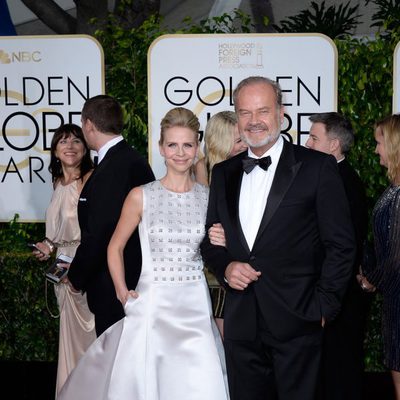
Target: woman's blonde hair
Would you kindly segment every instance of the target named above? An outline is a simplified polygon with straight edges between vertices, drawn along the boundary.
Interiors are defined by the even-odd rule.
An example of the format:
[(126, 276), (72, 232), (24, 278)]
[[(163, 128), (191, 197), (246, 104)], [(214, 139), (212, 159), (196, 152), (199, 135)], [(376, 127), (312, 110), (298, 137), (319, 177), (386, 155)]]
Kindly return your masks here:
[(387, 173), (389, 178), (392, 183), (399, 183), (400, 175), (400, 114), (393, 114), (376, 123), (375, 125), (375, 129), (380, 130), (383, 136), (384, 144), (386, 152), (387, 160)]
[(199, 120), (195, 114), (191, 110), (181, 107), (177, 107), (168, 111), (164, 117), (161, 121), (160, 126), (161, 128), (159, 144), (162, 145), (164, 140), (165, 131), (170, 128), (175, 127), (184, 127), (192, 130), (195, 134), (196, 143), (198, 143), (199, 138), (198, 133), (200, 126)]
[(231, 111), (221, 111), (212, 116), (207, 123), (205, 130), (205, 161), (209, 183), (211, 179), (211, 172), (214, 165), (229, 158), (229, 157), (234, 145), (234, 129), (237, 123), (237, 118), (235, 113)]

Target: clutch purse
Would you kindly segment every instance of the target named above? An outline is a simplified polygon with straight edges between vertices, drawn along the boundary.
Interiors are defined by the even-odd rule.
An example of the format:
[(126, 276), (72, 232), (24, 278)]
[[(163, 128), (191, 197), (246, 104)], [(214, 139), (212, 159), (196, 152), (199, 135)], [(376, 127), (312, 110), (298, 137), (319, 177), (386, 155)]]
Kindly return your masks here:
[(46, 279), (51, 282), (55, 284), (58, 284), (66, 276), (68, 272), (68, 268), (62, 265), (68, 263), (72, 262), (73, 258), (70, 257), (62, 254), (60, 254), (51, 265), (46, 272)]

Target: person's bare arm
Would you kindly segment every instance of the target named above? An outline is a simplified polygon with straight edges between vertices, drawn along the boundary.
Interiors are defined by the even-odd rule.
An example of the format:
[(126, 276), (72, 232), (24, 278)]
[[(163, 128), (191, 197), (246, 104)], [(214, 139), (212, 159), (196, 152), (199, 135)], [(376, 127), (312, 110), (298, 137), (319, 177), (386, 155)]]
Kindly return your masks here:
[(125, 279), (125, 273), (123, 253), (126, 244), (132, 234), (139, 224), (141, 219), (143, 203), (143, 193), (142, 188), (138, 187), (131, 190), (124, 203), (119, 221), (109, 243), (107, 252), (108, 258), (108, 266), (115, 288), (117, 297), (124, 306), (129, 297), (138, 297), (138, 294), (132, 290), (128, 290)]

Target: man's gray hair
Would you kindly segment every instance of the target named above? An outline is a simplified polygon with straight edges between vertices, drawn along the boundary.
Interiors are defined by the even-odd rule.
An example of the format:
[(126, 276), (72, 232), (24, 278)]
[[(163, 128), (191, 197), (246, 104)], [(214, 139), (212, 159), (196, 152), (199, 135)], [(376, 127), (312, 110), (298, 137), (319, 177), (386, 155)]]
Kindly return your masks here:
[(341, 114), (336, 112), (328, 112), (324, 113), (317, 113), (310, 116), (309, 119), (312, 123), (320, 123), (324, 124), (326, 130), (327, 136), (331, 139), (338, 139), (341, 148), (341, 152), (345, 154), (348, 153), (354, 142), (354, 134), (352, 126), (350, 121), (345, 117)]
[(271, 86), (275, 92), (276, 98), (277, 108), (280, 109), (282, 105), (282, 92), (279, 83), (273, 80), (266, 77), (260, 76), (251, 76), (246, 78), (239, 82), (233, 93), (233, 100), (236, 110), (237, 98), (239, 93), (241, 89), (249, 85), (263, 83)]

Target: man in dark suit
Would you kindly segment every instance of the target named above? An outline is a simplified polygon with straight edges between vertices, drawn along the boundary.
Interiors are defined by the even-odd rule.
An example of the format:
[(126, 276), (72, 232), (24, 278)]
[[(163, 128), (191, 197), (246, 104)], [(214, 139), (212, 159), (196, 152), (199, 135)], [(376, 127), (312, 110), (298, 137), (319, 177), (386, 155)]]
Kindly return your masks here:
[(264, 77), (250, 77), (240, 82), (233, 95), (241, 137), (249, 146), (249, 150), (215, 166), (210, 191), (207, 226), (220, 222), (225, 230), (226, 247), (212, 245), (206, 236), (201, 246), (204, 260), (227, 290), (224, 316), (225, 326), (224, 340), (231, 400), (312, 400), (315, 394), (319, 369), (323, 325), (334, 318), (340, 310), (340, 304), (349, 280), (354, 256), (354, 236), (344, 189), (333, 157), (286, 142), (279, 133), (284, 114), (281, 89), (277, 83)]
[[(86, 183), (81, 193), (78, 206), (78, 216), (81, 233), (81, 243), (69, 268), (68, 279), (74, 288), (87, 293), (87, 299), (89, 307), (95, 317), (95, 328), (98, 336), (110, 326), (124, 317), (124, 310), (117, 298), (107, 264), (107, 247), (119, 219), (124, 201), (128, 193), (132, 188), (154, 180), (154, 175), (148, 163), (144, 157), (126, 143), (121, 134), (123, 126), (123, 115), (121, 107), (117, 101), (110, 96), (100, 95), (87, 100), (84, 105), (81, 118), (83, 132), (89, 147), (98, 152), (98, 165)], [(141, 252), (138, 234), (136, 231), (127, 243), (124, 254), (126, 275), (126, 281), (130, 290), (135, 288), (140, 274), (141, 266)]]
[(351, 216), (355, 233), (357, 251), (350, 283), (344, 298), (341, 311), (337, 318), (325, 327), (322, 354), (321, 398), (325, 400), (361, 400), (363, 396), (363, 377), (364, 363), (363, 344), (366, 319), (371, 296), (362, 290), (356, 279), (362, 260), (363, 245), (367, 237), (368, 221), (367, 202), (364, 186), (359, 176), (346, 159), (346, 156), (354, 142), (354, 134), (350, 121), (342, 115), (336, 112), (314, 114), (310, 117), (311, 125), (309, 138), (306, 143), (306, 147), (332, 155), (336, 158), (340, 175), (342, 179), (349, 203)]

